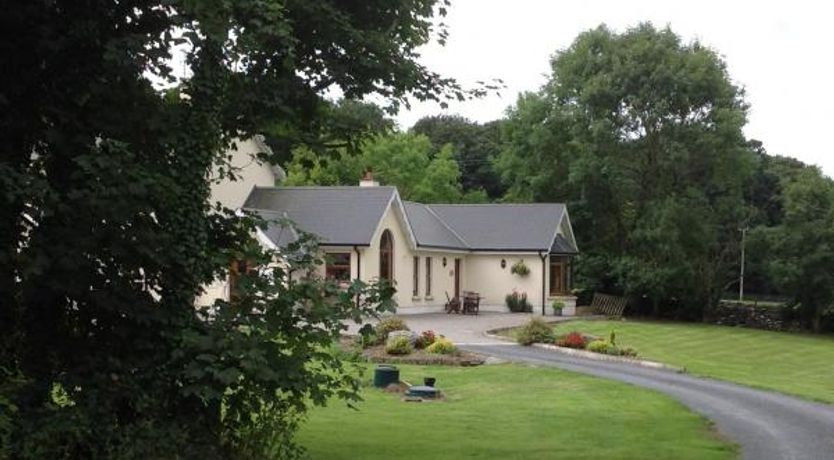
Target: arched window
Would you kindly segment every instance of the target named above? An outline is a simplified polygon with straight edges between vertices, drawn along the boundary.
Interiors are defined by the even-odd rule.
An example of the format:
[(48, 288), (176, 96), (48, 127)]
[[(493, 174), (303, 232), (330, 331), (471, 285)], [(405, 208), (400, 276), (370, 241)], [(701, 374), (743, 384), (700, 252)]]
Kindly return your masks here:
[(381, 235), (380, 244), (379, 273), (380, 279), (384, 279), (389, 281), (393, 281), (393, 270), (394, 250), (393, 237), (390, 230), (386, 229)]

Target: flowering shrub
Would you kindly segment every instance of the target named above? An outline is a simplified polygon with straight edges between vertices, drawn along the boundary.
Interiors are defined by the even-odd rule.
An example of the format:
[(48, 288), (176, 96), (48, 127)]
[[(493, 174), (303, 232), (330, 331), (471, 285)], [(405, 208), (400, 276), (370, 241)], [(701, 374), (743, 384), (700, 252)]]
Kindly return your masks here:
[(435, 332), (431, 330), (424, 330), (421, 334), (417, 339), (415, 343), (415, 348), (420, 349), (426, 348), (431, 345), (436, 341), (437, 337)]
[(563, 347), (581, 349), (586, 349), (586, 339), (580, 332), (574, 331), (566, 335), (562, 338), (556, 342), (556, 345)]

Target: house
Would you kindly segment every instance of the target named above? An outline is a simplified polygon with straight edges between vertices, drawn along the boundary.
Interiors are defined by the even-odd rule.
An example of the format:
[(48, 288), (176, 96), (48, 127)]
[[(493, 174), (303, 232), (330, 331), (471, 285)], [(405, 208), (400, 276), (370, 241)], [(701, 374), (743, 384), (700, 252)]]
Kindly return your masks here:
[[(523, 204), (425, 204), (403, 201), (395, 187), (379, 185), (367, 176), (359, 186), (286, 187), (280, 186), (254, 186), (242, 208), (258, 213), (266, 219), (287, 217), (302, 230), (318, 236), (326, 263), (320, 269), (319, 276), (345, 281), (355, 279), (370, 280), (382, 278), (392, 281), (397, 289), (395, 297), (400, 314), (442, 311), (448, 297), (460, 296), (464, 290), (480, 293), (482, 310), (506, 311), (504, 297), (514, 291), (526, 293), (536, 312), (544, 312), (555, 299), (569, 306), (575, 305), (575, 298), (570, 294), (572, 257), (578, 253), (567, 209), (563, 204), (547, 203)], [(295, 234), (277, 223), (266, 228), (259, 236), (264, 243), (280, 248), (296, 238)], [(530, 272), (523, 276), (512, 272), (512, 265), (524, 264)]]

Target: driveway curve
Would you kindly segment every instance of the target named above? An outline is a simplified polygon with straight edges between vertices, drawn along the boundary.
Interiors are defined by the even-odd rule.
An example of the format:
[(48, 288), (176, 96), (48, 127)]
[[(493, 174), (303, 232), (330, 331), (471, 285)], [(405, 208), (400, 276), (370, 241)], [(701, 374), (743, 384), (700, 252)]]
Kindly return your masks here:
[(759, 460), (779, 459), (814, 460), (834, 460), (834, 406), (816, 403), (776, 393), (749, 388), (725, 382), (623, 363), (591, 360), (563, 354), (551, 350), (527, 347), (506, 343), (482, 343), (478, 344), (462, 344), (462, 349), (507, 360), (561, 368), (567, 370), (620, 381), (662, 392), (680, 401), (691, 409), (713, 421), (720, 433), (740, 445), (743, 458)]

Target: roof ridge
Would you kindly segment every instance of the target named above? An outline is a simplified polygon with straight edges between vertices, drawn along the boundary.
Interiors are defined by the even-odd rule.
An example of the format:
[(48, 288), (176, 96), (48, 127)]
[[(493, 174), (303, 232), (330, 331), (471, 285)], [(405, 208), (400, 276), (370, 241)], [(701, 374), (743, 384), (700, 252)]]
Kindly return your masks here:
[(397, 190), (395, 186), (383, 185), (371, 187), (341, 185), (337, 186), (320, 186), (316, 185), (310, 186), (260, 186), (256, 185), (253, 187), (263, 190), (304, 190), (319, 189), (323, 190), (342, 189), (366, 190), (383, 189), (390, 189)]
[(447, 223), (432, 209), (431, 210), (431, 205), (416, 203), (421, 205), (433, 216), (446, 228), (460, 241), (468, 248), (471, 249), (470, 244), (456, 231)]
[(566, 203), (552, 202), (538, 202), (534, 203), (473, 203), (469, 204), (465, 203), (435, 203), (423, 204), (427, 206), (461, 207), (484, 207), (507, 206), (529, 207), (547, 205), (553, 205), (566, 206)]

